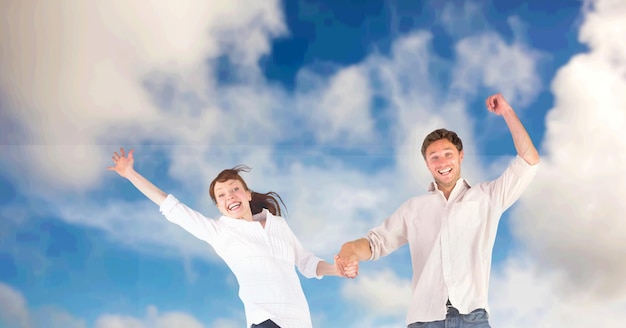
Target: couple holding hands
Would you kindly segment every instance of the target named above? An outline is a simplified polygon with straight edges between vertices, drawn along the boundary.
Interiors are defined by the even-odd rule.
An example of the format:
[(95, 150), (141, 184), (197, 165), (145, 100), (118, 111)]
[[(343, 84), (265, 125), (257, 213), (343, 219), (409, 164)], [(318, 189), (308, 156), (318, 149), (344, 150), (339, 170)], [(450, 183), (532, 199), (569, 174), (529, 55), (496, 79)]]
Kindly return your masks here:
[(461, 175), (461, 164), (464, 155), (462, 142), (455, 132), (444, 129), (433, 130), (423, 141), (421, 152), (433, 179), (427, 194), (410, 198), (380, 225), (372, 229), (363, 238), (345, 243), (331, 264), (314, 255), (302, 245), (281, 216), (281, 197), (274, 192), (260, 193), (250, 190), (240, 173), (250, 171), (246, 165), (224, 170), (210, 183), (209, 194), (223, 216), (216, 220), (207, 218), (160, 189), (134, 170), (133, 151), (125, 152), (123, 148), (113, 154), (113, 166), (108, 168), (128, 180), (148, 198), (158, 205), (166, 219), (211, 245), (236, 276), (239, 286), (239, 296), (244, 305), (248, 327), (312, 328), (308, 305), (295, 268), (308, 278), (330, 275), (353, 278), (358, 274), (358, 261), (377, 260), (408, 243), (413, 269), (412, 294), (406, 320), (408, 328), (464, 327), (489, 328), (487, 300), (492, 251), (500, 217), (520, 196), (534, 178), (539, 161), (539, 155), (531, 139), (515, 112), (500, 93), (486, 98), (487, 110), (503, 117), (509, 129), (518, 155), (497, 179), (471, 186)]

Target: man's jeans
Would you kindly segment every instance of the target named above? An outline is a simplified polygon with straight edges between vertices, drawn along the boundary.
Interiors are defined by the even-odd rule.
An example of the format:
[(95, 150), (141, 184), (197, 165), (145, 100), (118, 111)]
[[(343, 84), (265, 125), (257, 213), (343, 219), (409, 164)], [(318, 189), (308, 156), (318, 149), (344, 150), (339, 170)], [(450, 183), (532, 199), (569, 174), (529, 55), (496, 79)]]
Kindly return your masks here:
[(407, 328), (491, 328), (488, 322), (488, 313), (483, 309), (477, 309), (468, 314), (460, 314), (457, 309), (453, 307), (449, 307), (448, 312), (445, 319), (443, 320), (431, 322), (417, 322), (409, 324)]

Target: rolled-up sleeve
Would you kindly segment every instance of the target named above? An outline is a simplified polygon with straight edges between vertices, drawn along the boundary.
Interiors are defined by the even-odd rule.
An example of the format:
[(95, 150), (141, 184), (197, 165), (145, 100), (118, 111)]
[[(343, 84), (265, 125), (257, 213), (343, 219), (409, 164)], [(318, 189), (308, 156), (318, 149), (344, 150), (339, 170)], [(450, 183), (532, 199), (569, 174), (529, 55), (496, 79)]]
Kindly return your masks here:
[(165, 216), (167, 220), (179, 226), (196, 237), (212, 245), (218, 234), (218, 229), (215, 221), (206, 217), (200, 213), (188, 207), (172, 195), (170, 193), (160, 207), (160, 212)]
[(389, 254), (408, 242), (405, 219), (406, 203), (401, 206), (388, 218), (380, 225), (370, 230), (366, 237), (369, 241), (372, 255), (369, 260), (376, 260)]
[(521, 195), (527, 188), (535, 177), (539, 164), (530, 165), (518, 154), (501, 176), (494, 180), (480, 185), (490, 196), (494, 204), (498, 205), (502, 212), (509, 208)]

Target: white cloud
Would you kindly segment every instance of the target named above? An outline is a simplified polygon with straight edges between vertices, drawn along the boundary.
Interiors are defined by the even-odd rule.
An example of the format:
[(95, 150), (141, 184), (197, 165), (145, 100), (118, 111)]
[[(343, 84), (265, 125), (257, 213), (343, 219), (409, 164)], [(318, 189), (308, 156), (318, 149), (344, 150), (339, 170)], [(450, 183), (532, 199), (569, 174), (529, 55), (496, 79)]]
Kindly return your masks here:
[(220, 328), (238, 328), (240, 327), (240, 323), (231, 320), (223, 319), (217, 319), (212, 323), (211, 327)]
[(454, 79), (453, 90), (463, 93), (473, 94), (478, 90), (474, 84), (478, 83), (486, 87), (490, 90), (497, 90), (507, 97), (508, 101), (516, 107), (522, 107), (530, 104), (541, 88), (541, 81), (537, 73), (537, 61), (540, 55), (522, 43), (516, 42), (508, 44), (498, 35), (494, 33), (485, 33), (478, 35), (470, 36), (458, 42), (456, 46), (456, 52), (459, 57), (455, 73), (459, 76)]
[(580, 41), (589, 45), (589, 46), (596, 55), (601, 56), (613, 64), (614, 68), (623, 68), (626, 55), (626, 45), (622, 42), (614, 42), (621, 38), (626, 32), (626, 25), (623, 21), (625, 5), (621, 0), (584, 0), (585, 21), (580, 30), (579, 37)]
[(343, 297), (350, 301), (363, 307), (363, 312), (373, 317), (384, 316), (394, 317), (398, 316), (403, 317), (408, 308), (412, 290), (410, 280), (400, 278), (392, 271), (387, 269), (377, 272), (360, 272), (358, 278), (349, 281), (345, 283), (341, 291)]
[(369, 142), (375, 137), (374, 122), (370, 114), (371, 102), (371, 88), (366, 70), (358, 66), (352, 66), (341, 69), (329, 78), (318, 76), (311, 72), (300, 72), (299, 84), (313, 84), (313, 91), (308, 93), (304, 92), (297, 100), (299, 104), (299, 109), (306, 120), (313, 124), (316, 137), (322, 143), (333, 143), (347, 145)]
[[(306, 167), (301, 165), (294, 165), (291, 169), (289, 176), (281, 178), (278, 183), (288, 196), (286, 200), (289, 210), (288, 221), (292, 229), (303, 244), (327, 260), (332, 262), (332, 256), (338, 252), (341, 245), (348, 240), (359, 238), (365, 234), (369, 228), (375, 225), (391, 212), (397, 203), (387, 201), (394, 196), (389, 193), (388, 186), (392, 179), (387, 173), (383, 174), (371, 175), (366, 180), (360, 172), (347, 170), (342, 165), (331, 169)], [(321, 234), (325, 238), (318, 238)]]
[[(457, 3), (446, 3), (441, 10), (437, 10), (438, 19), (442, 24), (443, 27), (449, 35), (459, 38), (472, 33), (487, 30), (489, 21), (485, 15), (485, 6), (475, 1), (464, 1), (461, 6)], [(435, 7), (440, 5), (434, 1), (431, 1)]]
[(465, 1), (462, 5), (447, 3), (438, 13), (438, 19), (449, 35), (457, 41), (454, 47), (457, 58), (454, 70), (451, 88), (452, 94), (457, 94), (463, 97), (473, 97), (477, 91), (482, 90), (475, 86), (480, 85), (492, 90), (503, 93), (512, 104), (522, 107), (532, 103), (536, 95), (541, 89), (541, 81), (537, 73), (537, 62), (543, 56), (540, 52), (527, 46), (525, 23), (517, 16), (506, 17), (514, 36), (513, 41), (508, 41), (501, 35), (496, 33), (490, 25), (490, 19), (483, 13), (493, 10), (486, 4), (473, 1)]
[[(0, 326), (10, 328), (29, 328), (33, 327), (60, 328), (86, 328), (85, 319), (78, 318), (62, 309), (52, 306), (43, 306), (36, 308), (30, 308), (21, 292), (4, 283), (0, 282)], [(102, 314), (97, 317), (94, 324), (94, 328), (167, 328), (178, 327), (199, 328), (206, 327), (198, 319), (187, 313), (176, 311), (171, 311), (160, 313), (155, 306), (147, 306), (145, 318), (137, 318), (132, 316), (120, 314)], [(234, 321), (226, 318), (217, 318), (213, 321), (220, 327), (235, 327)]]
[(61, 309), (51, 306), (44, 306), (33, 309), (30, 308), (27, 301), (20, 291), (6, 284), (0, 282), (0, 326), (8, 328), (37, 328), (41, 327), (52, 328), (86, 328), (85, 321), (76, 317)]
[(99, 317), (95, 324), (95, 328), (145, 328), (144, 324), (139, 320), (133, 317), (128, 316), (116, 315), (104, 315)]
[(430, 44), (433, 35), (423, 31), (418, 31), (395, 40), (389, 57), (373, 55), (368, 59), (367, 64), (375, 73), (377, 80), (376, 88), (380, 88), (377, 94), (389, 100), (390, 106), (389, 110), (393, 113), (393, 123), (403, 130), (393, 136), (400, 140), (404, 140), (403, 132), (410, 129), (416, 123), (429, 118), (427, 114), (431, 112), (437, 112), (440, 108), (442, 91), (430, 81), (431, 75), (441, 64), (438, 59), (430, 50)]
[(0, 282), (0, 324), (17, 328), (27, 328), (31, 327), (31, 323), (25, 299), (21, 293), (10, 286)]
[[(495, 327), (511, 328), (526, 327), (571, 327), (575, 328), (594, 327), (614, 327), (623, 325), (623, 314), (626, 309), (626, 297), (597, 299), (588, 295), (577, 294), (574, 298), (563, 295), (559, 288), (567, 278), (564, 271), (547, 270), (540, 264), (529, 258), (527, 254), (516, 254), (515, 258), (510, 259), (494, 270), (491, 287), (490, 301), (492, 305), (490, 322)], [(578, 287), (583, 291), (586, 285), (582, 284)]]
[(63, 328), (86, 328), (87, 326), (85, 319), (78, 318), (64, 310), (53, 306), (45, 306), (29, 311), (33, 322), (35, 322), (34, 327)]
[[(0, 30), (0, 69), (4, 72), (0, 78), (0, 93), (6, 101), (7, 118), (18, 125), (22, 139), (8, 138), (20, 145), (19, 151), (10, 152), (28, 171), (24, 173), (37, 178), (47, 189), (78, 188), (94, 185), (101, 177), (100, 167), (111, 150), (90, 146), (96, 144), (119, 143), (123, 141), (139, 142), (149, 137), (164, 143), (175, 135), (182, 139), (207, 141), (208, 131), (217, 130), (219, 118), (213, 97), (220, 94), (214, 90), (213, 60), (224, 55), (241, 67), (249, 67), (269, 51), (269, 38), (285, 33), (278, 1), (230, 1), (226, 2), (190, 0), (161, 2), (158, 7), (145, 2), (108, 1), (104, 4), (69, 1), (59, 4), (31, 1), (3, 1), (0, 6), (0, 17), (7, 28)], [(174, 104), (183, 110), (175, 113), (159, 110), (141, 82), (155, 74), (166, 77), (173, 89)], [(190, 97), (202, 108), (201, 113), (184, 111)]]
[(147, 313), (145, 318), (141, 319), (130, 316), (113, 314), (106, 314), (99, 316), (95, 323), (95, 328), (169, 328), (178, 327), (201, 328), (205, 326), (192, 316), (188, 314), (180, 312), (168, 312), (161, 314), (158, 312), (157, 308), (153, 306), (149, 306), (146, 311)]
[(565, 286), (555, 291), (575, 298), (595, 296), (600, 303), (621, 297), (626, 291), (626, 284), (623, 278), (626, 273), (626, 251), (623, 246), (626, 239), (626, 224), (623, 219), (626, 206), (622, 200), (626, 192), (624, 168), (626, 164), (626, 142), (623, 136), (626, 125), (626, 60), (626, 49), (623, 44), (604, 36), (626, 29), (626, 3), (619, 1), (595, 1), (591, 11), (585, 13), (585, 20), (581, 28), (581, 39), (589, 44), (590, 52), (574, 56), (557, 74), (552, 84), (555, 102), (546, 119), (546, 133), (542, 146), (543, 160), (537, 177), (515, 213), (516, 234), (527, 244), (533, 256), (537, 257), (546, 268), (563, 270)]

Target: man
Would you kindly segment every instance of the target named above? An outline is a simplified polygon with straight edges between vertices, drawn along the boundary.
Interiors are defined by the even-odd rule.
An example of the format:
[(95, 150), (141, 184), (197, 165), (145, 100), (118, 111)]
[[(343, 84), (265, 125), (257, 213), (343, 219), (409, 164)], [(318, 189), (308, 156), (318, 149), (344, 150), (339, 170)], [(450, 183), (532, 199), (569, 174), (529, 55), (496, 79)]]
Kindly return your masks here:
[(409, 244), (413, 271), (411, 300), (406, 319), (408, 328), (463, 327), (490, 327), (488, 321), (488, 291), (492, 252), (499, 220), (503, 212), (516, 201), (534, 178), (539, 161), (539, 155), (527, 132), (512, 108), (500, 93), (487, 97), (486, 104), (489, 111), (503, 117), (510, 131), (517, 153), (516, 158), (498, 179), (471, 186), (461, 175), (461, 165), (464, 154), (461, 140), (454, 132), (443, 129), (435, 130), (424, 139), (421, 151), (434, 182), (430, 184), (429, 194), (410, 198), (379, 226), (370, 230), (366, 237), (345, 243), (338, 254), (337, 261), (340, 266), (351, 261), (376, 260), (389, 254), (405, 244)]

